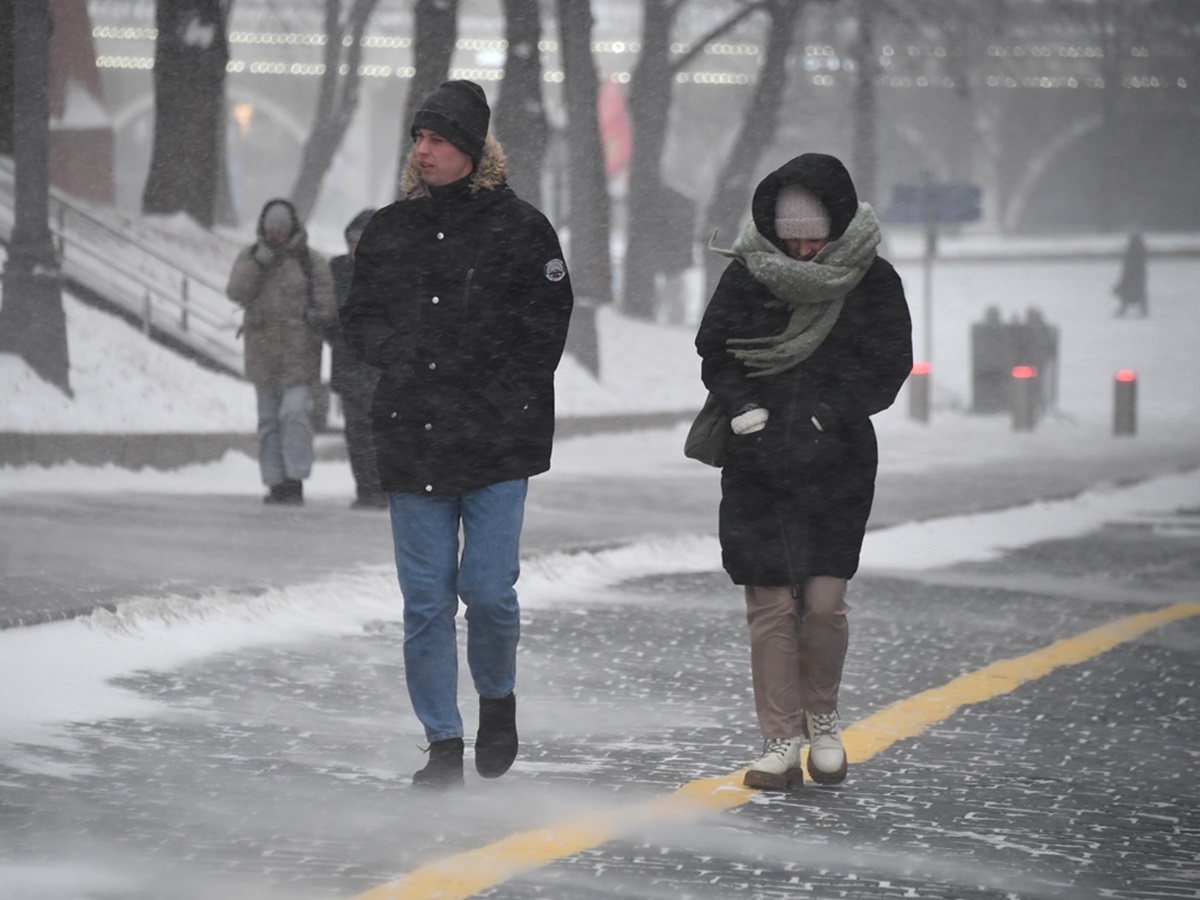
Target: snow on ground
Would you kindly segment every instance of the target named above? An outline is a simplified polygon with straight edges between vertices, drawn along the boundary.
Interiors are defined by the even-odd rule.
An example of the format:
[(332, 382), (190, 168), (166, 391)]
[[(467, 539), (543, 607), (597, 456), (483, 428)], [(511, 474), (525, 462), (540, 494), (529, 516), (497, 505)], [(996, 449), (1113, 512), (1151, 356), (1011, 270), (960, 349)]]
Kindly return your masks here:
[[(1133, 369), (1138, 376), (1141, 413), (1151, 418), (1193, 416), (1200, 410), (1200, 355), (1194, 351), (1200, 336), (1200, 299), (1194, 286), (1200, 282), (1200, 259), (1183, 257), (1152, 260), (1149, 281), (1151, 316), (1145, 319), (1113, 317), (1115, 302), (1110, 292), (1120, 266), (1101, 259), (1038, 260), (1032, 259), (989, 262), (950, 262), (934, 268), (932, 309), (934, 385), (939, 386), (939, 400), (968, 408), (971, 396), (970, 325), (982, 320), (987, 307), (997, 307), (1005, 321), (1025, 318), (1029, 309), (1037, 309), (1049, 323), (1060, 328), (1058, 406), (1064, 414), (1078, 420), (1111, 419), (1113, 375), (1120, 369)], [(923, 274), (919, 265), (900, 266), (915, 319), (914, 342), (919, 358), (930, 357), (923, 345)]]
[(5, 398), (0, 410), (0, 432), (43, 433), (246, 432), (255, 429), (255, 393), (245, 382), (203, 368), (147, 338), (129, 324), (67, 295), (64, 300), (68, 331), (69, 375), (73, 399), (39, 378), (18, 356), (0, 353), (0, 390)]
[(113, 683), (116, 679), (135, 672), (172, 670), (219, 652), (234, 652), (243, 647), (285, 644), (317, 635), (362, 634), (366, 621), (397, 617), (394, 575), (358, 576), (305, 587), (270, 591), (254, 598), (220, 591), (199, 599), (162, 596), (130, 599), (114, 613), (101, 610), (86, 618), (0, 631), (0, 675), (6, 685), (20, 685), (22, 689), (0, 691), (0, 761), (28, 770), (67, 776), (75, 770), (47, 770), (54, 765), (20, 750), (24, 744), (73, 748), (74, 740), (57, 727), (64, 723), (150, 716), (162, 709), (156, 701)]

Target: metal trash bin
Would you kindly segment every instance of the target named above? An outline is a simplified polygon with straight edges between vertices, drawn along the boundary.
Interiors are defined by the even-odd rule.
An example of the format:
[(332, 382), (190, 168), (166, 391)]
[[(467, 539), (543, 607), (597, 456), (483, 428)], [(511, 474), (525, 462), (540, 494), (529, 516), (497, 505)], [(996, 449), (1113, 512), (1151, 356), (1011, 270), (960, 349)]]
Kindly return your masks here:
[(1037, 370), (1036, 414), (1040, 415), (1057, 405), (1059, 328), (1048, 324), (1038, 309), (1030, 308), (1024, 321), (1003, 322), (999, 309), (991, 307), (986, 311), (984, 321), (971, 325), (972, 365), (972, 412), (984, 414), (1010, 413), (1012, 406), (1011, 382), (1013, 369), (1018, 366), (1030, 366)]
[(982, 322), (973, 324), (971, 328), (972, 356), (972, 413), (989, 414), (1008, 412), (1010, 406), (1010, 380), (1016, 354), (1014, 336), (1011, 326), (1003, 321), (997, 307), (989, 307)]

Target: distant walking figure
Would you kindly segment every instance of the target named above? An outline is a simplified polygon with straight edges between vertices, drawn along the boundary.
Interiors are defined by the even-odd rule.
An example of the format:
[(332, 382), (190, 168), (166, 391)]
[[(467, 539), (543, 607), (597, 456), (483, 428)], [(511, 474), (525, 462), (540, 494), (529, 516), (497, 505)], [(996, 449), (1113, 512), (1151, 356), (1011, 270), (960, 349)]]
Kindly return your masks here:
[(303, 481), (310, 474), (313, 462), (313, 387), (319, 383), (324, 331), (338, 318), (328, 260), (308, 247), (306, 232), (289, 201), (277, 198), (265, 204), (258, 223), (257, 242), (242, 251), (234, 263), (226, 293), (244, 309), (245, 373), (256, 389), (258, 417), (259, 459), (262, 481), (270, 489), (263, 501), (269, 504), (303, 505)]
[(1112, 292), (1119, 298), (1119, 305), (1115, 313), (1116, 317), (1124, 317), (1128, 311), (1135, 311), (1142, 317), (1146, 317), (1148, 313), (1147, 280), (1147, 250), (1142, 235), (1135, 231), (1130, 236), (1123, 256), (1121, 274)]
[(719, 533), (724, 567), (735, 584), (744, 585), (754, 697), (764, 744), (761, 757), (748, 768), (746, 786), (786, 790), (804, 782), (799, 757), (805, 736), (809, 737), (808, 773), (817, 783), (837, 784), (846, 778), (847, 760), (839, 729), (838, 698), (849, 634), (846, 583), (855, 574), (874, 493), (878, 454), (871, 416), (891, 406), (912, 367), (911, 323), (900, 276), (876, 251), (881, 235), (874, 211), (858, 199), (851, 177), (839, 159), (811, 152), (793, 159), (761, 181), (752, 198), (752, 218), (726, 254), (732, 258), (711, 299), (696, 337), (704, 384), (729, 418), (730, 434), (722, 473)]

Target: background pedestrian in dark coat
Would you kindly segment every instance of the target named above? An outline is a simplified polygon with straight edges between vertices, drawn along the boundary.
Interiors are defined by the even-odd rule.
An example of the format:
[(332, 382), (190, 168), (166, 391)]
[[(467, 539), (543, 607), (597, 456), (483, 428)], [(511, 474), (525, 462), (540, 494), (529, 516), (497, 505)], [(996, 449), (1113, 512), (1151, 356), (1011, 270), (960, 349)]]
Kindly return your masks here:
[(557, 236), (545, 216), (507, 187), (507, 163), (499, 144), (488, 135), (490, 112), (483, 90), (471, 81), (450, 81), (423, 100), (410, 128), (415, 143), (402, 179), (408, 198), (377, 211), (358, 244), (350, 298), (341, 315), (346, 338), (359, 357), (383, 371), (370, 408), (381, 484), (388, 493), (399, 580), (404, 599), (405, 667), (410, 699), (430, 742), (430, 758), (413, 783), (445, 787), (463, 781), (463, 724), (458, 708), (455, 616), (460, 598), (466, 607), (468, 664), (481, 703), (474, 764), (483, 777), (496, 777), (508, 770), (518, 750), (514, 690), (520, 618), (515, 585), (519, 572), (519, 543), (528, 478), (549, 468), (554, 424), (554, 373), (563, 351), (572, 304), (571, 285)]
[(263, 502), (301, 506), (303, 481), (310, 474), (313, 460), (313, 389), (319, 383), (324, 333), (336, 319), (337, 313), (328, 261), (307, 246), (307, 235), (290, 202), (278, 198), (265, 204), (259, 219), (257, 242), (240, 253), (234, 264), (227, 288), (229, 297), (244, 308), (244, 347), (246, 376), (256, 387), (260, 469), (263, 482), (270, 490)]
[(1147, 252), (1143, 237), (1138, 231), (1130, 235), (1122, 260), (1122, 266), (1118, 282), (1112, 290), (1119, 300), (1119, 305), (1115, 315), (1122, 318), (1128, 311), (1134, 311), (1144, 318), (1148, 313), (1147, 278)]
[(848, 641), (846, 586), (856, 569), (873, 497), (878, 455), (870, 416), (890, 406), (912, 367), (911, 324), (901, 280), (890, 264), (875, 254), (881, 233), (873, 210), (858, 200), (851, 178), (839, 159), (823, 154), (803, 154), (764, 178), (752, 199), (752, 218), (726, 255), (732, 258), (707, 308), (696, 339), (705, 384), (731, 418), (732, 434), (723, 471), (719, 529), (724, 566), (735, 583), (745, 586), (756, 710), (766, 744), (745, 778), (748, 786), (782, 788), (802, 780), (799, 761), (803, 733), (811, 736), (808, 771), (817, 782), (836, 783), (845, 778), (846, 764), (837, 717), (838, 692)]
[[(344, 421), (344, 434), (349, 462), (356, 487), (356, 496), (351, 508), (370, 509), (387, 509), (387, 497), (380, 487), (370, 420), (370, 404), (379, 376), (379, 369), (355, 358), (343, 339), (339, 324), (327, 335), (331, 349), (330, 389), (339, 395)], [(349, 294), (357, 245), (374, 211), (367, 208), (355, 216), (347, 226), (344, 232), (348, 253), (331, 258), (330, 265), (339, 310), (345, 306)]]

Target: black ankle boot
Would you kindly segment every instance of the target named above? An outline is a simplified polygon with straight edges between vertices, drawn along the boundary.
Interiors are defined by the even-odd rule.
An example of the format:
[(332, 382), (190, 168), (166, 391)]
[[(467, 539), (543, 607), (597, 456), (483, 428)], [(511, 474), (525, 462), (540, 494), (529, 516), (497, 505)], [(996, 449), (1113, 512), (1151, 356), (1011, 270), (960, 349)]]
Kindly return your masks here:
[(464, 784), (463, 767), (464, 742), (461, 737), (432, 742), (428, 749), (429, 759), (424, 768), (415, 773), (412, 780), (412, 785), (440, 789), (458, 786)]
[(286, 496), (284, 503), (288, 505), (302, 506), (304, 504), (303, 491), (303, 482), (295, 479), (286, 479), (283, 483)]
[(484, 778), (496, 778), (508, 771), (516, 757), (519, 745), (515, 719), (515, 695), (511, 692), (505, 697), (496, 699), (480, 698), (479, 728), (475, 746), (475, 763), (477, 772)]
[(285, 505), (302, 506), (304, 502), (303, 497), (303, 482), (295, 479), (284, 479), (283, 481), (270, 487), (270, 493), (264, 497), (264, 503), (274, 505)]

